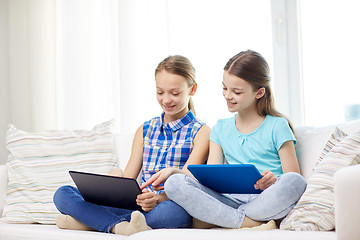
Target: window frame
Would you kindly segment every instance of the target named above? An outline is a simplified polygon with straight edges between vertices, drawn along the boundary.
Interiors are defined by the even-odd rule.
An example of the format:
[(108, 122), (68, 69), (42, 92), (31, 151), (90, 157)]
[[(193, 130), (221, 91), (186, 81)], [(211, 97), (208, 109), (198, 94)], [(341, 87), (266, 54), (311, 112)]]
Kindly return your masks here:
[(272, 0), (271, 3), (273, 35), (274, 72), (272, 75), (274, 79), (274, 92), (277, 109), (291, 119), (294, 126), (300, 126), (304, 125), (304, 101), (303, 88), (302, 67), (301, 44), (300, 11), (299, 0)]

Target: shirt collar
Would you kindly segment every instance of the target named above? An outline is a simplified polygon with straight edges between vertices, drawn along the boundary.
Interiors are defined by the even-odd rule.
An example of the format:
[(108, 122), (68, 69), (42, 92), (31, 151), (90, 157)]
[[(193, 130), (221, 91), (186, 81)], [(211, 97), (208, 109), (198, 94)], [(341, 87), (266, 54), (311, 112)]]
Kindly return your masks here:
[(160, 123), (163, 129), (168, 130), (168, 129), (174, 132), (180, 129), (184, 126), (188, 124), (194, 120), (195, 118), (194, 114), (193, 113), (191, 109), (186, 115), (179, 119), (175, 120), (175, 121), (164, 124), (163, 122), (164, 112), (162, 113), (160, 119)]

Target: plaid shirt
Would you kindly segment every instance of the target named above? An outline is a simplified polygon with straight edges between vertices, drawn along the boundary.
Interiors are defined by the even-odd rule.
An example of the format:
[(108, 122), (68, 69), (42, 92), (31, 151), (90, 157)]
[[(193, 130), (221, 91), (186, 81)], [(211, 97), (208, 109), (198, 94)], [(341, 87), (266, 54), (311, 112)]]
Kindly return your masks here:
[(160, 170), (169, 167), (176, 167), (182, 169), (189, 157), (193, 149), (194, 139), (199, 130), (204, 123), (195, 117), (191, 110), (185, 115), (185, 116), (175, 121), (165, 124), (163, 122), (164, 113), (159, 117), (154, 118), (144, 123), (143, 128), (143, 165), (142, 184), (151, 177), (151, 176)]

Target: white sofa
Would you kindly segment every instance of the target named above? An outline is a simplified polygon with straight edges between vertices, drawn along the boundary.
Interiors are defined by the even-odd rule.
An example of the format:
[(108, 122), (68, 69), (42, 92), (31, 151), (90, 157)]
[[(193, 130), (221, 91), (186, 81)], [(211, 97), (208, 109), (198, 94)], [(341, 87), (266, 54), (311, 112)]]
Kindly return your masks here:
[[(255, 231), (219, 229), (166, 229), (152, 230), (135, 234), (127, 237), (119, 235), (87, 231), (60, 230), (54, 225), (26, 224), (16, 224), (0, 223), (0, 240), (12, 240), (25, 239), (29, 240), (76, 239), (82, 239), (86, 240), (97, 239), (179, 239), (239, 239), (244, 240), (248, 239), (257, 240), (271, 239), (276, 240), (301, 240), (305, 239), (328, 240), (351, 240), (360, 239), (360, 207), (358, 203), (360, 202), (360, 165), (340, 169), (335, 175), (335, 207), (336, 231), (321, 232), (319, 231), (289, 231), (285, 230)], [(296, 128), (296, 134), (298, 141), (296, 148), (302, 173), (305, 178), (309, 179), (314, 165), (326, 143), (329, 137), (335, 128), (335, 125), (319, 128), (303, 127)], [(119, 134), (116, 137), (116, 146), (119, 159), (128, 159), (130, 151), (131, 139), (129, 135), (123, 136)], [(7, 169), (6, 165), (0, 165), (0, 214), (2, 213), (3, 205), (7, 187)], [(360, 120), (336, 125), (347, 134), (349, 134), (360, 131)], [(127, 162), (119, 162), (120, 166), (124, 167)]]

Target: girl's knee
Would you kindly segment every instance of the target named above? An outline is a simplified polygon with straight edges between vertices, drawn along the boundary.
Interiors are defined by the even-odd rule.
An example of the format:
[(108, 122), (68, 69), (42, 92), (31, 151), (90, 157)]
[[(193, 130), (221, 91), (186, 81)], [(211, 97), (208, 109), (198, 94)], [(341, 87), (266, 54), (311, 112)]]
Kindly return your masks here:
[(300, 195), (302, 195), (305, 190), (307, 185), (306, 181), (303, 176), (298, 173), (294, 172), (290, 172), (283, 174), (280, 178), (288, 187), (289, 189), (293, 189), (293, 192), (297, 193)]
[(145, 214), (147, 224), (152, 228), (156, 229), (161, 228), (175, 228), (190, 227), (192, 222), (192, 218), (184, 209), (174, 202), (170, 200), (164, 201), (160, 203), (151, 211)]
[(291, 184), (294, 184), (300, 186), (306, 187), (307, 184), (306, 181), (303, 176), (298, 173), (294, 172), (289, 172), (284, 174), (284, 178), (285, 176)]
[(74, 192), (74, 188), (75, 187), (66, 185), (67, 186), (63, 186), (57, 189), (55, 193), (54, 192), (53, 201), (54, 203), (57, 208), (61, 207), (61, 205), (65, 202), (67, 202), (66, 199), (72, 191), (73, 192)]
[(68, 193), (73, 191), (74, 187), (73, 186), (65, 185), (67, 186), (62, 186), (58, 188), (54, 194), (54, 198), (56, 197), (60, 197), (64, 195), (67, 195)]
[(181, 188), (183, 188), (184, 182), (185, 184), (185, 179), (186, 175), (182, 174), (174, 174), (167, 179), (164, 186), (165, 190), (165, 192), (170, 199), (177, 193), (178, 193)]

